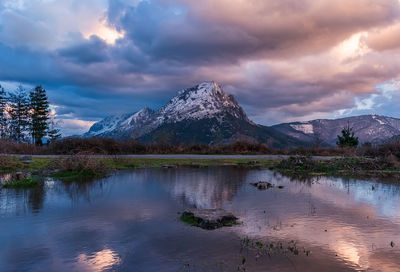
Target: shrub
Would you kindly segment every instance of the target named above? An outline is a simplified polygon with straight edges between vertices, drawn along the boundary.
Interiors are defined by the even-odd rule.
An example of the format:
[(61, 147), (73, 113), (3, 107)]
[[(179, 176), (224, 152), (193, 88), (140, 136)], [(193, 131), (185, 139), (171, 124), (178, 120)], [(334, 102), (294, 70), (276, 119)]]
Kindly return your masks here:
[(91, 158), (88, 156), (92, 154), (83, 153), (79, 153), (81, 154), (76, 154), (67, 158), (61, 159), (55, 159), (51, 164), (51, 168), (57, 169), (60, 171), (54, 175), (57, 177), (62, 178), (90, 177), (97, 177), (105, 175), (107, 173), (107, 169), (102, 161), (103, 160)]
[(342, 136), (338, 135), (338, 140), (336, 144), (340, 147), (357, 147), (359, 143), (358, 137), (355, 137), (353, 130), (353, 128), (351, 128), (349, 124), (342, 130)]

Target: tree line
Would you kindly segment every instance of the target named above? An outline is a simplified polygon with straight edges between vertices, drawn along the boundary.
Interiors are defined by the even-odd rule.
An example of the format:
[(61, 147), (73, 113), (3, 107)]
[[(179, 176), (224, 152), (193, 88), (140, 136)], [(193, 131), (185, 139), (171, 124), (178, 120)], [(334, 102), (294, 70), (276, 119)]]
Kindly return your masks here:
[(44, 138), (46, 138), (50, 141), (54, 141), (61, 136), (58, 129), (55, 126), (54, 121), (50, 115), (50, 107), (46, 91), (42, 86), (37, 86), (28, 92), (20, 85), (16, 90), (11, 92), (7, 91), (0, 85), (0, 139), (18, 142), (30, 142), (40, 146), (43, 145)]

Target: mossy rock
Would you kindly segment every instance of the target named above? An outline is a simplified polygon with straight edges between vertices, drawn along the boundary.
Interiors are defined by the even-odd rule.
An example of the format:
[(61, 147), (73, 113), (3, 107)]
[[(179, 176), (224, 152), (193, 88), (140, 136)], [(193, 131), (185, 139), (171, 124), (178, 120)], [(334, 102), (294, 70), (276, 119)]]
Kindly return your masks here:
[(268, 182), (262, 181), (257, 182), (251, 183), (249, 184), (255, 187), (259, 190), (265, 190), (275, 187), (274, 185)]
[(199, 227), (204, 229), (211, 230), (217, 229), (226, 226), (232, 226), (238, 224), (238, 218), (232, 214), (221, 209), (206, 209), (208, 210), (203, 210), (187, 211), (183, 212), (180, 218), (180, 220), (184, 222), (189, 225)]

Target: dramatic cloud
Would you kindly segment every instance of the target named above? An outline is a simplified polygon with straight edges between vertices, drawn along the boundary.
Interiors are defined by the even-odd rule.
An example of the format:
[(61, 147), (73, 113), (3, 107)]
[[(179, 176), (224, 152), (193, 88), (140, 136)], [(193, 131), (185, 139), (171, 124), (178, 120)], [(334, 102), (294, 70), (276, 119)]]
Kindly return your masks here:
[[(400, 112), (386, 96), (389, 91), (395, 99), (399, 91), (390, 81), (400, 78), (400, 3), (396, 0), (270, 0), (204, 0), (200, 1), (184, 0), (61, 0), (0, 0), (0, 82), (13, 86), (22, 83), (29, 87), (39, 83), (47, 88), (58, 118), (63, 120), (66, 135), (81, 132), (94, 121), (109, 114), (135, 111), (144, 106), (159, 107), (180, 89), (207, 80), (217, 80), (228, 93), (234, 94), (253, 120), (265, 125), (286, 121), (343, 116), (362, 113), (380, 113), (400, 117)], [(390, 111), (379, 110), (386, 108), (394, 109)]]
[(74, 62), (81, 64), (88, 64), (100, 62), (104, 62), (108, 60), (108, 47), (105, 41), (101, 39), (97, 36), (93, 35), (94, 36), (90, 36), (89, 40), (84, 40), (80, 43), (76, 45), (63, 49), (59, 51), (60, 56), (66, 57), (68, 59)]

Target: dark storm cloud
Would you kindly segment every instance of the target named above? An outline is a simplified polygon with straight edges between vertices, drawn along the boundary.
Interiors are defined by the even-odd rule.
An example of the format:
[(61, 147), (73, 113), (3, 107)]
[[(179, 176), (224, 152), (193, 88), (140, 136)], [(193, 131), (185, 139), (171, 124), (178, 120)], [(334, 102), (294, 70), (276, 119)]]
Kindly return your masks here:
[(201, 64), (211, 64), (216, 62), (229, 60), (235, 62), (241, 57), (255, 50), (255, 45), (247, 34), (237, 29), (231, 29), (227, 26), (214, 25), (198, 20), (190, 15), (187, 10), (187, 7), (178, 5), (169, 5), (165, 6), (156, 2), (147, 2), (141, 2), (137, 7), (125, 9), (125, 14), (120, 20), (119, 25), (127, 32), (127, 39), (131, 39), (140, 50), (145, 54), (151, 57), (151, 60), (164, 60), (173, 61), (190, 64), (200, 63)]
[[(0, 78), (3, 80), (13, 80), (17, 81), (20, 80), (24, 82), (29, 82), (38, 78), (43, 70), (47, 70), (49, 77), (53, 77), (57, 72), (52, 69), (58, 69), (55, 67), (51, 67), (51, 60), (48, 54), (46, 53), (34, 51), (27, 48), (13, 48), (5, 45), (0, 42), (0, 54), (1, 58), (0, 65)], [(46, 68), (49, 67), (50, 69)]]
[(67, 48), (61, 49), (59, 51), (60, 56), (64, 57), (74, 62), (85, 64), (89, 64), (101, 62), (108, 60), (108, 54), (109, 48), (105, 41), (94, 35), (92, 35), (88, 40), (84, 40), (78, 44)]

